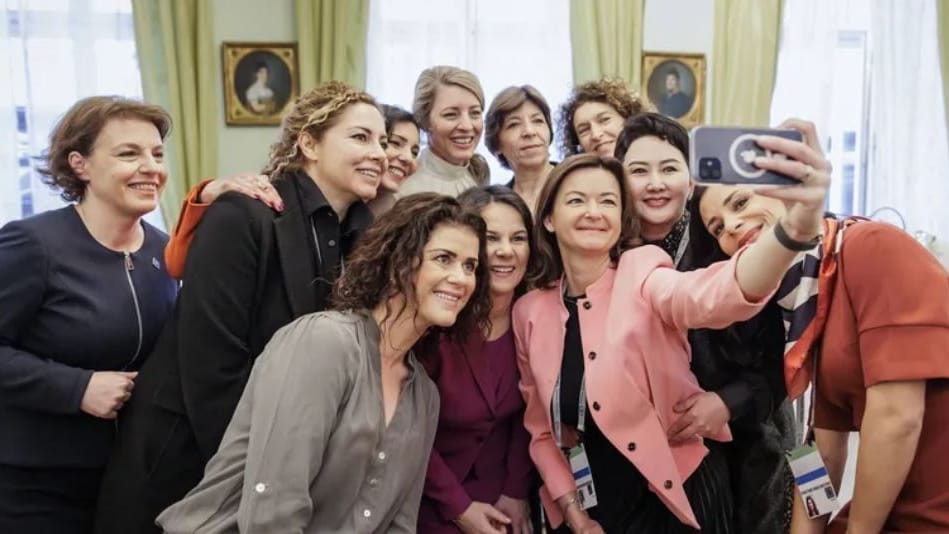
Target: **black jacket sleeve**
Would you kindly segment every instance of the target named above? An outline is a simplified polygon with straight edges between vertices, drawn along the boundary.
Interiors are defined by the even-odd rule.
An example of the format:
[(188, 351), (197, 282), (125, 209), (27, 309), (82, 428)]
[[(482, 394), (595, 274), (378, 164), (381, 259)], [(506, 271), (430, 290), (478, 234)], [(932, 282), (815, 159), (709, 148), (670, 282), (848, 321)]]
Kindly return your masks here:
[(732, 412), (732, 421), (743, 420), (750, 423), (759, 423), (768, 419), (787, 396), (783, 372), (784, 331), (780, 311), (774, 303), (769, 303), (758, 315), (747, 321), (736, 324), (722, 331), (710, 333), (711, 351), (716, 354), (732, 378), (714, 389)]
[(252, 215), (251, 199), (244, 200), (237, 194), (224, 195), (208, 208), (197, 230), (187, 256), (183, 289), (179, 296), (178, 335), (178, 356), (185, 410), (193, 428), (202, 456), (206, 462), (216, 451), (246, 384), (253, 362), (247, 341), (251, 330), (260, 251), (259, 220)]
[(40, 237), (22, 221), (8, 223), (0, 231), (0, 395), (5, 403), (26, 409), (55, 414), (74, 414), (79, 413), (82, 399), (93, 371), (69, 366), (23, 349), (19, 344), (21, 337), (43, 305), (50, 267), (47, 251)]

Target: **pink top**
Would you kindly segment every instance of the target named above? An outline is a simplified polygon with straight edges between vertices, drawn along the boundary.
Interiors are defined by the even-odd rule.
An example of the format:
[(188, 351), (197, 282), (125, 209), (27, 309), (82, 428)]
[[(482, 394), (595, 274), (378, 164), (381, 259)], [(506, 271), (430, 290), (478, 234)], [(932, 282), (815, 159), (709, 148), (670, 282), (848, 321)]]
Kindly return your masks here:
[[(651, 244), (625, 252), (615, 268), (610, 268), (586, 290), (586, 297), (578, 302), (585, 368), (584, 381), (591, 415), (606, 436), (646, 478), (652, 490), (683, 523), (699, 528), (683, 488), (683, 482), (695, 471), (707, 452), (701, 439), (674, 446), (669, 445), (665, 432), (677, 417), (673, 410), (674, 404), (702, 390), (690, 369), (689, 328), (721, 328), (757, 314), (771, 295), (755, 303), (746, 301), (734, 275), (740, 251), (733, 259), (691, 272), (677, 272), (669, 255)], [(546, 485), (541, 493), (549, 517), (555, 527), (562, 523), (562, 513), (552, 501), (576, 489), (570, 468), (555, 440), (550, 413), (553, 392), (561, 367), (567, 311), (562, 302), (562, 282), (552, 288), (531, 291), (514, 305), (513, 322), (521, 377), (520, 388), (526, 402), (525, 425), (532, 436), (530, 454)], [(726, 424), (713, 439), (730, 442), (730, 431)]]

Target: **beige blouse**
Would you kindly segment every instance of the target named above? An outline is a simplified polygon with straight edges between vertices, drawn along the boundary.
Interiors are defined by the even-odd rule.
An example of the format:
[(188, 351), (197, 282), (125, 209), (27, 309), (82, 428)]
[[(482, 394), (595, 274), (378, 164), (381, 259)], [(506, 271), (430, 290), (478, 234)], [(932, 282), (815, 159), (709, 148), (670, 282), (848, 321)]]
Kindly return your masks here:
[(381, 381), (380, 332), (369, 312), (322, 312), (303, 316), (279, 330), (256, 361), (248, 383), (217, 453), (209, 462), (202, 481), (183, 500), (165, 510), (156, 521), (167, 533), (345, 533), (414, 532), (427, 464), (435, 435), (439, 406), (438, 390), (411, 354), (407, 359), (410, 371), (391, 421), (385, 426)]
[(416, 172), (412, 175), (401, 185), (397, 194), (401, 198), (415, 193), (430, 192), (456, 197), (466, 190), (479, 185), (469, 170), (469, 166), (460, 166), (450, 163), (435, 155), (430, 149), (426, 148), (420, 154), (418, 158), (419, 167)]

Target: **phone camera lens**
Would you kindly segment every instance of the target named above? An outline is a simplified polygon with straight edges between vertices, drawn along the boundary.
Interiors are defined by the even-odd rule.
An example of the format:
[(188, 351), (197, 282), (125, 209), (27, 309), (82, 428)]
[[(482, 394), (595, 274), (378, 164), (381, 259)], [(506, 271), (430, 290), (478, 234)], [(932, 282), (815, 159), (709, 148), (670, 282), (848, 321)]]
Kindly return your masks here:
[(722, 174), (721, 167), (721, 162), (718, 158), (710, 157), (701, 158), (699, 162), (699, 178), (703, 180), (716, 180), (721, 179)]

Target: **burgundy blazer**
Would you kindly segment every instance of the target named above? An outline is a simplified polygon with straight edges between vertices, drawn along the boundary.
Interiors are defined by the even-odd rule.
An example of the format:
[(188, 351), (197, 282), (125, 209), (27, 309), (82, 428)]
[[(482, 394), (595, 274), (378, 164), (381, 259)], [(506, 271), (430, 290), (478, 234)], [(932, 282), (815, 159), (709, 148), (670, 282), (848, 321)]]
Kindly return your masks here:
[(429, 463), (419, 515), (419, 533), (459, 532), (453, 522), (474, 500), (493, 504), (501, 494), (516, 499), (527, 499), (533, 468), (528, 449), (530, 437), (523, 424), (524, 402), (517, 386), (520, 378), (516, 360), (513, 333), (509, 331), (496, 340), (487, 343), (478, 334), (461, 346), (444, 338), (434, 353), (422, 355), (422, 360), (439, 390), (441, 407), (435, 440)]

